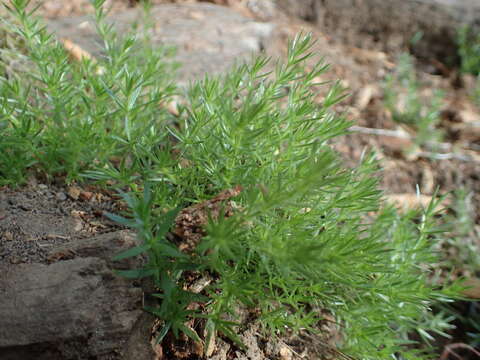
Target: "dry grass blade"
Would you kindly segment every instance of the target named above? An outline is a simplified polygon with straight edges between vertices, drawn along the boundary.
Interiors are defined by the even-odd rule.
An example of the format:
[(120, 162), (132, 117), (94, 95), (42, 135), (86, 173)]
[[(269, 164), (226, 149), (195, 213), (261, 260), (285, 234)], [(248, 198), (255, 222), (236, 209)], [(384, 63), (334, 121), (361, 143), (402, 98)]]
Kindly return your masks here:
[[(94, 64), (97, 64), (97, 60), (90, 53), (79, 46), (69, 39), (63, 37), (60, 41), (69, 55), (72, 60), (80, 62), (86, 60), (90, 61)], [(106, 70), (102, 67), (97, 65), (95, 73), (98, 75), (102, 75)]]

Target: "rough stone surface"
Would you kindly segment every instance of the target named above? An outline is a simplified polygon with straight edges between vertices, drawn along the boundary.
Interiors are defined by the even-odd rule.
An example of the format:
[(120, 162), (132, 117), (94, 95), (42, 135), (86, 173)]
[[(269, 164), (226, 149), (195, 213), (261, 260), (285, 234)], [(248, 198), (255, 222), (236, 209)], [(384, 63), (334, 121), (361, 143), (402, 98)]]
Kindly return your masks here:
[(142, 312), (142, 290), (140, 285), (115, 275), (112, 270), (140, 266), (140, 259), (129, 259), (114, 263), (111, 259), (113, 255), (135, 245), (135, 239), (128, 231), (118, 231), (64, 244), (59, 247), (54, 247), (49, 255), (52, 264), (28, 263), (14, 265), (8, 264), (0, 264), (0, 359), (86, 359), (90, 358), (103, 359), (118, 359), (123, 354), (121, 345), (128, 341), (135, 323), (140, 319)]
[[(151, 33), (153, 44), (175, 46), (177, 50), (175, 58), (181, 65), (180, 78), (185, 81), (200, 77), (206, 73), (218, 73), (227, 69), (237, 61), (249, 59), (252, 53), (262, 50), (272, 35), (273, 24), (269, 23), (257, 22), (238, 13), (227, 7), (204, 3), (179, 5), (169, 4), (157, 6), (152, 8), (151, 18), (154, 23)], [(99, 40), (89, 17), (81, 16), (49, 20), (49, 28), (63, 38), (67, 38), (88, 51), (98, 56), (100, 52)], [(137, 9), (132, 9), (112, 16), (112, 20), (115, 24), (119, 33), (126, 33), (135, 21), (142, 21), (142, 13)]]
[[(480, 30), (480, 2), (476, 0), (327, 0), (307, 0), (303, 1), (289, 0), (279, 0), (280, 7), (291, 14), (315, 23), (341, 42), (360, 47), (376, 47), (388, 52), (410, 47), (411, 51), (421, 57), (429, 59), (433, 57), (443, 62), (450, 61), (456, 61), (456, 34), (459, 27), (466, 24)], [(411, 39), (420, 31), (423, 35), (421, 40), (414, 45), (410, 44)]]
[(102, 194), (97, 194), (89, 201), (75, 201), (85, 191), (73, 185), (67, 189), (57, 188), (43, 184), (36, 184), (19, 191), (8, 189), (0, 189), (0, 264), (5, 263), (17, 264), (24, 263), (50, 263), (48, 257), (51, 250), (60, 246), (64, 243), (73, 242), (77, 239), (86, 239), (102, 233), (115, 231), (119, 227), (101, 216), (103, 211), (116, 212), (115, 204), (110, 197)]

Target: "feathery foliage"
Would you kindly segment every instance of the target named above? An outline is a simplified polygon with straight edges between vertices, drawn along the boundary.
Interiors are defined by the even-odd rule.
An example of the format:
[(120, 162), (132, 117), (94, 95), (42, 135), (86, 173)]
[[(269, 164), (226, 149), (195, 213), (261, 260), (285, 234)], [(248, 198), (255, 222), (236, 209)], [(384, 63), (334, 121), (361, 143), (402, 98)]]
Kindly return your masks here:
[[(144, 269), (133, 269), (120, 274), (129, 277), (152, 276), (157, 287), (157, 305), (147, 309), (164, 321), (159, 341), (171, 330), (176, 337), (181, 332), (197, 340), (202, 340), (194, 328), (185, 325), (190, 318), (205, 319), (208, 336), (225, 335), (242, 347), (237, 333), (239, 326), (236, 310), (241, 306), (257, 309), (264, 332), (276, 335), (301, 329), (315, 333), (325, 310), (333, 315), (342, 334), (337, 346), (345, 352), (362, 359), (419, 359), (424, 351), (414, 348), (408, 334), (442, 331), (434, 321), (426, 321), (433, 301), (448, 301), (448, 293), (428, 282), (429, 264), (435, 261), (435, 202), (421, 213), (399, 214), (391, 208), (380, 208), (381, 194), (377, 188), (378, 167), (373, 155), (365, 155), (355, 169), (346, 168), (329, 144), (329, 139), (344, 134), (350, 124), (331, 109), (345, 95), (338, 84), (316, 84), (316, 80), (328, 67), (321, 62), (308, 71), (305, 63), (313, 56), (311, 36), (300, 35), (290, 43), (286, 61), (273, 64), (270, 58), (258, 57), (250, 63), (237, 66), (224, 76), (207, 76), (185, 91), (185, 101), (175, 118), (160, 107), (176, 92), (165, 75), (170, 67), (163, 60), (165, 53), (139, 43), (133, 35), (118, 37), (102, 11), (103, 0), (94, 0), (97, 31), (104, 42), (105, 54), (98, 62), (86, 59), (78, 63), (70, 62), (64, 49), (26, 9), (27, 0), (11, 0), (10, 11), (20, 24), (12, 29), (24, 39), (28, 57), (34, 67), (27, 77), (0, 78), (1, 123), (0, 152), (0, 181), (5, 184), (20, 184), (32, 170), (50, 177), (64, 175), (70, 180), (93, 179), (116, 187), (129, 207), (131, 213), (109, 217), (136, 230), (143, 244), (116, 256), (120, 259), (146, 253), (149, 261)], [(224, 203), (219, 216), (210, 215), (200, 242), (190, 252), (180, 251), (169, 234), (180, 209), (207, 200), (228, 189), (241, 189), (237, 196)], [(188, 280), (182, 275), (187, 272), (210, 276), (213, 280), (200, 295), (186, 290)], [(320, 104), (315, 101), (315, 88), (330, 85), (330, 92)], [(193, 302), (201, 304), (202, 311), (188, 307)]]

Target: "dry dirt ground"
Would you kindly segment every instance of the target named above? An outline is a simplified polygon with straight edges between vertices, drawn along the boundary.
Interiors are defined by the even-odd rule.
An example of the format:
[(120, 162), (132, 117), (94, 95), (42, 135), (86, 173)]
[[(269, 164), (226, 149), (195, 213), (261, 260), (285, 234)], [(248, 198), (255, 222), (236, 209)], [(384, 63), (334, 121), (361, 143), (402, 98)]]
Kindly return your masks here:
[[(472, 213), (475, 217), (475, 228), (480, 227), (480, 113), (469, 97), (474, 85), (472, 78), (436, 62), (420, 64), (425, 70), (436, 66), (436, 71), (420, 72), (418, 77), (425, 85), (424, 96), (432, 96), (432, 89), (442, 89), (446, 95), (442, 106), (441, 127), (445, 134), (440, 159), (433, 159), (436, 155), (430, 151), (415, 149), (413, 145), (415, 133), (405, 127), (401, 132), (384, 105), (383, 83), (386, 75), (395, 70), (398, 54), (405, 49), (400, 47), (388, 53), (377, 50), (369, 50), (345, 45), (335, 39), (334, 35), (323, 32), (311, 24), (282, 14), (275, 14), (274, 20), (268, 6), (253, 7), (246, 5), (247, 1), (210, 1), (229, 5), (245, 16), (252, 17), (259, 21), (273, 21), (279, 34), (265, 49), (269, 53), (280, 56), (285, 53), (287, 39), (301, 30), (311, 31), (318, 40), (314, 49), (331, 64), (331, 69), (321, 80), (340, 80), (351, 94), (336, 110), (355, 122), (355, 126), (349, 135), (336, 140), (334, 145), (344, 157), (347, 163), (352, 165), (359, 161), (365, 149), (375, 149), (384, 169), (381, 184), (383, 190), (401, 203), (408, 204), (418, 189), (426, 196), (432, 195), (438, 186), (442, 194), (464, 187), (472, 193)], [(102, 215), (104, 211), (116, 211), (118, 207), (114, 194), (102, 191), (94, 187), (44, 184), (33, 179), (29, 185), (20, 190), (0, 189), (0, 266), (34, 263), (49, 264), (62, 260), (75, 258), (76, 254), (49, 250), (63, 244), (121, 230)], [(310, 340), (298, 338), (286, 340), (284, 344), (263, 343), (262, 348), (263, 357), (232, 352), (230, 344), (217, 344), (222, 349), (214, 359), (263, 359), (272, 358), (289, 359), (300, 358), (302, 347)], [(87, 0), (63, 1), (46, 0), (39, 10), (47, 19), (90, 13), (91, 8)], [(120, 12), (135, 5), (134, 1), (123, 0), (113, 1), (106, 1), (112, 4), (112, 12)], [(173, 353), (168, 349), (163, 349), (170, 354), (166, 358), (196, 358)], [(63, 353), (54, 353), (42, 358), (61, 359), (68, 349)], [(153, 3), (192, 3), (196, 1), (172, 1), (160, 0)], [(15, 359), (17, 348), (12, 348), (5, 358)], [(252, 352), (259, 351), (259, 339), (252, 341)], [(313, 346), (309, 358), (316, 358), (319, 350)], [(248, 331), (255, 333), (255, 328), (250, 328), (244, 335), (248, 343)], [(319, 89), (318, 100), (322, 101), (324, 94)], [(97, 358), (108, 359), (117, 358), (113, 355)], [(123, 339), (126, 344), (133, 339)], [(164, 356), (157, 352), (157, 358)]]

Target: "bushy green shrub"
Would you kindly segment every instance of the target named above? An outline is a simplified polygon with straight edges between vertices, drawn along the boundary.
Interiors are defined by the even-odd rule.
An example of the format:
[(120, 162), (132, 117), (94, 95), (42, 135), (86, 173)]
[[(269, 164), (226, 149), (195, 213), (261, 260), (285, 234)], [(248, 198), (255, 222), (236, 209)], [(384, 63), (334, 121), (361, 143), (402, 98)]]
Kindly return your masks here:
[[(419, 359), (426, 351), (413, 347), (408, 335), (415, 331), (425, 335), (442, 329), (429, 310), (433, 301), (448, 301), (447, 293), (429, 282), (429, 264), (435, 261), (433, 246), (435, 242), (434, 202), (421, 213), (399, 214), (391, 208), (380, 209), (381, 194), (377, 188), (378, 168), (373, 155), (366, 155), (355, 169), (345, 168), (328, 141), (344, 133), (350, 124), (331, 110), (345, 95), (336, 83), (320, 105), (315, 100), (316, 78), (328, 68), (322, 63), (307, 71), (305, 62), (312, 57), (310, 36), (300, 36), (291, 42), (286, 61), (275, 64), (263, 57), (236, 67), (224, 76), (206, 78), (190, 86), (175, 118), (160, 107), (175, 91), (168, 81), (164, 54), (148, 47), (140, 49), (133, 36), (117, 37), (111, 26), (106, 24), (101, 0), (95, 0), (97, 29), (104, 41), (106, 57), (97, 63), (90, 60), (70, 63), (64, 50), (25, 9), (28, 0), (11, 0), (11, 11), (21, 25), (13, 29), (25, 39), (30, 61), (36, 66), (27, 78), (0, 79), (1, 122), (0, 151), (0, 179), (6, 184), (18, 184), (33, 170), (49, 176), (67, 175), (67, 179), (81, 180), (82, 176), (107, 183), (119, 190), (131, 210), (129, 214), (109, 216), (115, 220), (136, 230), (143, 244), (120, 255), (116, 259), (148, 253), (147, 267), (120, 273), (130, 277), (152, 276), (158, 289), (158, 305), (148, 309), (163, 320), (160, 339), (170, 330), (176, 335), (182, 332), (200, 341), (200, 334), (186, 324), (192, 317), (205, 319), (209, 336), (225, 335), (242, 346), (237, 335), (236, 310), (240, 305), (256, 309), (264, 332), (276, 335), (301, 329), (315, 333), (324, 309), (333, 315), (343, 335), (336, 345), (346, 353), (365, 359)], [(180, 251), (170, 232), (180, 209), (212, 198), (234, 188), (233, 195), (208, 215), (201, 238), (186, 251)], [(201, 294), (189, 292), (185, 271), (212, 278)], [(201, 305), (202, 312), (188, 306), (193, 302)]]
[(467, 26), (464, 26), (459, 29), (457, 39), (461, 64), (461, 71), (465, 73), (470, 73), (474, 75), (480, 75), (480, 34), (475, 34), (471, 27)]
[(9, 11), (17, 23), (10, 23), (9, 29), (23, 40), (30, 66), (29, 71), (23, 71), (20, 77), (11, 72), (9, 76), (0, 79), (0, 127), (2, 131), (2, 140), (0, 144), (0, 183), (16, 184), (24, 181), (27, 171), (33, 169), (48, 176), (65, 175), (71, 180), (77, 178), (83, 170), (106, 166), (128, 183), (140, 170), (138, 160), (149, 161), (156, 149), (165, 140), (167, 133), (161, 129), (166, 120), (168, 112), (158, 105), (166, 101), (174, 93), (174, 87), (170, 82), (171, 66), (164, 61), (166, 49), (156, 49), (145, 47), (138, 51), (140, 45), (133, 34), (119, 40), (111, 26), (104, 21), (105, 14), (101, 7), (97, 7), (96, 17), (98, 33), (104, 41), (106, 56), (96, 61), (85, 59), (79, 62), (69, 61), (69, 55), (64, 48), (25, 8), (30, 1), (20, 0), (11, 2)]
[(473, 95), (473, 100), (480, 109), (480, 74), (477, 78), (476, 83), (475, 90), (474, 88)]
[(410, 126), (415, 132), (414, 142), (418, 145), (437, 143), (442, 140), (442, 133), (437, 127), (440, 121), (440, 113), (443, 97), (443, 93), (439, 90), (434, 91), (432, 99), (428, 100), (420, 96), (422, 84), (417, 79), (413, 62), (413, 58), (410, 54), (404, 53), (399, 58), (397, 67), (394, 72), (386, 77), (384, 88), (385, 94), (385, 104), (387, 108), (391, 113), (394, 121), (400, 123)]
[[(475, 222), (475, 214), (473, 204), (473, 193), (464, 188), (459, 188), (453, 194), (452, 213), (445, 218), (445, 224), (446, 230), (437, 245), (442, 248), (442, 256), (439, 264), (435, 266), (436, 271), (439, 275), (444, 277), (451, 274), (455, 276), (463, 275), (469, 281), (475, 280), (478, 269), (480, 269), (480, 246), (478, 242), (479, 235), (479, 229)], [(440, 304), (439, 308), (444, 314), (448, 314), (459, 326), (464, 332), (464, 341), (475, 347), (480, 346), (480, 318), (478, 314), (480, 310), (480, 304), (474, 299), (469, 300), (465, 299), (462, 303), (451, 305)]]
[(470, 26), (464, 26), (459, 29), (457, 40), (461, 64), (460, 68), (463, 73), (468, 73), (477, 76), (477, 84), (472, 94), (473, 100), (480, 107), (480, 34), (476, 34)]

